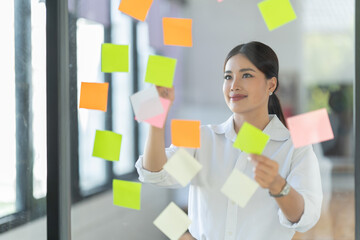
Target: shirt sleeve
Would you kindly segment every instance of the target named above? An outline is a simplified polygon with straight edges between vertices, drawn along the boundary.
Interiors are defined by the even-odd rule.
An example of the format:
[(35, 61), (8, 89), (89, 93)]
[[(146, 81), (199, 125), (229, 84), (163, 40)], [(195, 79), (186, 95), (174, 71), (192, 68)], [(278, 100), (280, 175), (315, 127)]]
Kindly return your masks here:
[[(139, 179), (141, 182), (148, 183), (161, 187), (172, 188), (178, 188), (182, 187), (177, 180), (173, 178), (170, 174), (163, 169), (162, 169), (158, 172), (152, 172), (147, 170), (143, 168), (143, 155), (140, 155), (139, 158), (136, 163), (135, 166), (139, 175)], [(170, 147), (165, 149), (165, 154), (166, 152), (167, 159), (170, 159), (173, 154), (178, 150), (178, 147), (171, 145)], [(196, 149), (185, 148), (193, 157)]]
[(284, 226), (300, 232), (305, 232), (312, 228), (316, 224), (320, 217), (323, 195), (322, 190), (321, 179), (318, 160), (313, 150), (311, 145), (294, 150), (293, 159), (290, 172), (286, 180), (290, 185), (294, 189), (304, 197), (304, 211), (298, 223), (291, 223), (279, 208), (278, 212), (280, 223)]

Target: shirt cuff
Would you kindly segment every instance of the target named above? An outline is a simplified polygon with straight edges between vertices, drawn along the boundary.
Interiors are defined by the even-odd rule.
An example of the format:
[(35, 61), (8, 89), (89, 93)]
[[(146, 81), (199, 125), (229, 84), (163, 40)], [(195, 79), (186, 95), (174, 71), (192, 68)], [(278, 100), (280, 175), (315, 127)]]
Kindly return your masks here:
[(143, 168), (143, 156), (141, 155), (137, 161), (135, 165), (136, 168), (139, 175), (139, 179), (141, 182), (154, 184), (160, 187), (163, 187), (178, 188), (182, 186), (163, 169), (158, 172), (152, 172), (147, 170)]
[(285, 227), (292, 229), (299, 232), (305, 232), (312, 228), (317, 222), (319, 220), (321, 212), (321, 202), (319, 208), (315, 207), (313, 203), (308, 198), (303, 195), (304, 199), (304, 211), (300, 219), (297, 223), (293, 223), (289, 221), (283, 213), (281, 209), (278, 210), (278, 213), (281, 226), (282, 225)]

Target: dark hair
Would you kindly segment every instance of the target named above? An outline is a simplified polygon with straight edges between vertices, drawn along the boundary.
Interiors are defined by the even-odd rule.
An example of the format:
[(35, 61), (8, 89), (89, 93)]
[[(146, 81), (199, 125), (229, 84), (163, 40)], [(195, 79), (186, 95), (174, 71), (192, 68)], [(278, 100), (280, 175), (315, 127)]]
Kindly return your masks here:
[(268, 46), (260, 42), (253, 41), (248, 43), (239, 45), (234, 48), (230, 51), (226, 57), (224, 65), (224, 69), (227, 62), (230, 58), (238, 54), (240, 54), (244, 56), (250, 61), (262, 72), (263, 72), (267, 79), (271, 79), (272, 77), (276, 77), (277, 81), (276, 87), (273, 93), (269, 98), (268, 107), (268, 112), (271, 114), (276, 114), (276, 115), (286, 127), (286, 122), (283, 114), (280, 102), (278, 98), (275, 93), (279, 85), (278, 73), (279, 69), (279, 65), (277, 56), (273, 50)]

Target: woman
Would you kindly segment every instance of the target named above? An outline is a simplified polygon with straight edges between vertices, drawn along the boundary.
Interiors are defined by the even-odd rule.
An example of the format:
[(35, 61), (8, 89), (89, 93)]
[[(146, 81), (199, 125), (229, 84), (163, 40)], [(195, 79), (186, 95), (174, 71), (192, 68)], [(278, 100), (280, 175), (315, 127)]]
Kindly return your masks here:
[[(311, 146), (294, 149), (284, 118), (279, 101), (275, 93), (279, 85), (277, 56), (271, 48), (261, 42), (252, 42), (237, 46), (229, 52), (225, 61), (223, 91), (225, 100), (233, 115), (225, 122), (219, 125), (209, 125), (201, 127), (201, 148), (186, 150), (202, 164), (203, 168), (191, 182), (189, 192), (189, 216), (192, 222), (189, 228), (190, 233), (197, 239), (216, 240), (224, 239), (249, 240), (274, 240), (291, 239), (296, 231), (305, 232), (315, 225), (320, 216), (322, 199), (322, 193), (320, 173), (317, 159)], [(164, 129), (150, 127), (149, 133), (144, 155), (140, 157), (136, 164), (140, 180), (160, 186), (173, 187), (179, 186), (175, 180), (161, 168), (177, 149), (173, 145), (165, 150), (164, 141)], [(256, 181), (261, 187), (255, 193), (244, 208), (239, 207), (221, 193), (220, 189), (234, 168), (240, 171)], [(238, 132), (245, 121), (260, 129), (271, 137), (261, 155), (247, 154), (233, 147)], [(158, 87), (159, 95), (174, 101), (174, 90)]]

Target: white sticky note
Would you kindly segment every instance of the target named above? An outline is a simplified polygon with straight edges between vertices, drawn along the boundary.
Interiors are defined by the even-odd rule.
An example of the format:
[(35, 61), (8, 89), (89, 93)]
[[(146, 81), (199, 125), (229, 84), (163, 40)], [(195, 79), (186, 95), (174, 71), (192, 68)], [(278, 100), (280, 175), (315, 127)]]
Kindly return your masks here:
[(230, 175), (221, 189), (221, 192), (226, 195), (229, 199), (236, 203), (241, 207), (245, 207), (249, 200), (255, 192), (259, 186), (258, 183), (251, 179), (247, 176), (242, 173), (238, 170), (234, 169)]
[(179, 149), (167, 162), (162, 168), (166, 171), (178, 181), (181, 185), (185, 187), (197, 173), (201, 170), (202, 166), (202, 165), (185, 150), (181, 148), (179, 148)]
[(177, 205), (172, 202), (161, 212), (161, 213), (155, 220), (153, 223), (160, 230), (168, 237), (172, 240), (178, 240), (186, 231), (191, 223), (191, 221), (188, 217), (186, 213), (180, 209)]
[(157, 91), (155, 86), (151, 86), (150, 88), (140, 91), (130, 96), (131, 103), (136, 117), (138, 121), (143, 121), (158, 115), (164, 112), (164, 109), (161, 102)]

